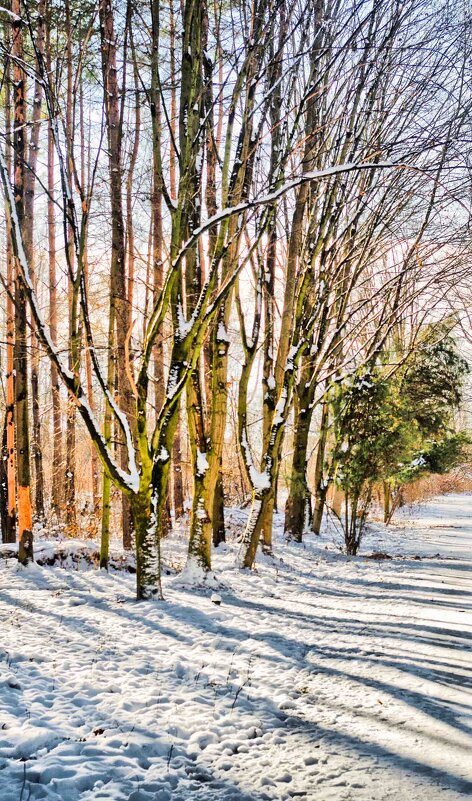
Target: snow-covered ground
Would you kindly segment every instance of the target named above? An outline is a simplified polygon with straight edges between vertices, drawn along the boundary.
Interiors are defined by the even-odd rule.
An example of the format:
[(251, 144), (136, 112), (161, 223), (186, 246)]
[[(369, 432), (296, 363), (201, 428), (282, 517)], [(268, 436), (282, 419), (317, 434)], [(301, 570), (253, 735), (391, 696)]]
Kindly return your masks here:
[[(472, 793), (472, 615), (472, 496), (450, 495), (413, 510), (403, 510), (392, 528), (372, 527), (362, 552), (382, 551), (396, 556), (392, 559), (345, 558), (337, 549), (329, 532), (300, 546), (277, 546), (274, 559), (265, 559), (253, 576), (233, 570), (234, 550), (226, 546), (215, 558), (217, 573), (223, 583), (220, 607), (211, 602), (211, 591), (181, 587), (175, 574), (165, 578), (166, 603), (134, 601), (134, 577), (128, 573), (36, 566), (20, 571), (13, 559), (0, 560), (0, 800), (93, 801), (239, 801), (300, 798), (321, 801), (427, 801), (463, 799)], [(166, 543), (168, 551), (184, 544)]]

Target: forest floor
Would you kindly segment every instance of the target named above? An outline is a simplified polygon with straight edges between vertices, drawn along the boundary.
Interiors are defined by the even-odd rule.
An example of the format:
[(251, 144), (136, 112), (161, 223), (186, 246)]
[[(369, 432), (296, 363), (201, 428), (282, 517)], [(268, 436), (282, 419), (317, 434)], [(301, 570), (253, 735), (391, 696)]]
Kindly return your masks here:
[[(219, 550), (215, 560), (221, 606), (211, 602), (212, 589), (198, 590), (182, 586), (176, 574), (164, 579), (166, 602), (134, 602), (134, 577), (124, 571), (104, 572), (34, 565), (20, 570), (14, 559), (0, 559), (0, 801), (96, 801), (258, 801), (264, 799), (309, 799), (315, 801), (456, 801), (472, 793), (472, 496), (449, 495), (401, 513), (390, 529), (373, 525), (358, 558), (343, 557), (333, 532), (307, 539), (303, 546), (276, 544), (274, 557), (261, 559), (253, 575), (234, 571), (232, 543)], [(184, 538), (165, 543), (168, 552), (184, 554)], [(365, 555), (382, 550), (394, 558), (370, 559)], [(238, 527), (238, 514), (231, 512), (232, 528)]]

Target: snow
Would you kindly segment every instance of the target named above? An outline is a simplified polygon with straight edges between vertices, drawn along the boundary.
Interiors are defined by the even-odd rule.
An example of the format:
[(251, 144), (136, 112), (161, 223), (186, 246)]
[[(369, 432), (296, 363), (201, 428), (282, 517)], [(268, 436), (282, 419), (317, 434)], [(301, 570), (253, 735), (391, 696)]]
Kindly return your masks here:
[(230, 343), (230, 340), (224, 324), (221, 320), (218, 324), (217, 333), (216, 337), (218, 342)]
[(178, 365), (174, 365), (170, 368), (167, 387), (166, 394), (167, 398), (172, 399), (178, 390), (179, 388), (179, 380), (180, 370)]
[(197, 474), (202, 477), (209, 468), (206, 452), (203, 452), (197, 449), (197, 458), (196, 462)]
[(249, 470), (251, 480), (254, 490), (257, 491), (262, 492), (270, 489), (271, 483), (270, 475), (267, 470), (259, 471), (252, 466), (251, 466)]
[(244, 428), (241, 438), (241, 442), (244, 449), (245, 459), (253, 489), (256, 491), (262, 491), (270, 489), (271, 481), (270, 476), (267, 470), (261, 471), (257, 470), (253, 463), (252, 457), (249, 446), (245, 429)]
[(194, 556), (190, 556), (187, 560), (185, 567), (172, 582), (173, 587), (192, 589), (193, 588), (209, 588), (218, 589), (221, 587), (221, 583), (214, 572), (206, 570)]
[(196, 320), (198, 315), (198, 306), (194, 311), (189, 319), (190, 320), (186, 320), (183, 309), (180, 299), (177, 308), (177, 312), (178, 326), (176, 332), (176, 337), (182, 342), (191, 331)]
[(299, 346), (292, 345), (288, 354), (286, 362), (285, 370), (286, 372), (294, 370), (294, 361), (297, 355), (299, 348)]
[(168, 450), (163, 446), (161, 446), (160, 450), (156, 458), (156, 461), (161, 461), (165, 463), (166, 462), (170, 459), (170, 456)]
[(177, 335), (180, 340), (183, 340), (190, 330), (192, 325), (192, 321), (186, 321), (181, 301), (179, 301), (177, 308), (178, 330)]
[[(221, 607), (214, 603), (214, 588), (196, 589), (178, 585), (179, 576), (164, 577), (166, 603), (134, 601), (134, 577), (123, 571), (83, 570), (35, 565), (19, 570), (15, 559), (0, 559), (0, 798), (4, 801), (32, 800), (59, 801), (256, 801), (300, 798), (312, 801), (460, 801), (472, 793), (471, 736), (471, 577), (472, 496), (451, 495), (400, 513), (394, 526), (371, 525), (360, 556), (351, 559), (340, 553), (340, 537), (332, 526), (300, 545), (285, 545), (278, 515), (274, 557), (260, 556), (255, 574), (234, 570), (235, 533), (241, 532), (248, 511), (228, 510), (229, 542), (214, 552)], [(163, 542), (165, 564), (172, 553), (184, 560), (185, 540), (174, 537)], [(389, 553), (392, 559), (366, 558), (372, 551)]]

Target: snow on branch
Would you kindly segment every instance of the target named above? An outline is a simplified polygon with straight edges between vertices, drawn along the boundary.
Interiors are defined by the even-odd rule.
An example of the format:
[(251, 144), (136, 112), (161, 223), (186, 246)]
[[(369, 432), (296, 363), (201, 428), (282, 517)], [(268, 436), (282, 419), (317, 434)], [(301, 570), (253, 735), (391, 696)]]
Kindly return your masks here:
[(2, 6), (0, 6), (0, 15), (5, 15), (10, 18), (10, 20), (14, 23), (20, 23), (24, 22), (21, 17), (20, 17), (10, 10)]
[(241, 214), (248, 210), (262, 206), (273, 204), (290, 191), (297, 188), (305, 183), (343, 173), (368, 169), (391, 169), (406, 168), (410, 166), (401, 163), (385, 162), (364, 162), (362, 163), (346, 163), (319, 170), (308, 171), (297, 177), (288, 180), (272, 192), (235, 205), (226, 207), (210, 217), (197, 228), (183, 245), (173, 264), (179, 264), (189, 248), (193, 247), (202, 235), (220, 222), (237, 214)]
[[(338, 165), (321, 170), (310, 171), (287, 181), (272, 192), (235, 205), (226, 207), (210, 217), (194, 230), (191, 235), (182, 246), (167, 274), (163, 288), (151, 314), (143, 348), (144, 364), (149, 358), (158, 329), (165, 316), (178, 269), (189, 249), (195, 246), (204, 233), (210, 230), (223, 221), (237, 214), (242, 214), (248, 210), (273, 204), (290, 191), (306, 183), (339, 174), (361, 170), (410, 168), (403, 163), (383, 162), (364, 162), (362, 163), (349, 163)], [(209, 283), (207, 279), (202, 295), (206, 293)], [(230, 279), (225, 290), (233, 284), (233, 278)], [(192, 320), (187, 322), (194, 323), (196, 319), (195, 313)], [(223, 299), (220, 292), (218, 300)], [(190, 332), (186, 327), (185, 334)]]

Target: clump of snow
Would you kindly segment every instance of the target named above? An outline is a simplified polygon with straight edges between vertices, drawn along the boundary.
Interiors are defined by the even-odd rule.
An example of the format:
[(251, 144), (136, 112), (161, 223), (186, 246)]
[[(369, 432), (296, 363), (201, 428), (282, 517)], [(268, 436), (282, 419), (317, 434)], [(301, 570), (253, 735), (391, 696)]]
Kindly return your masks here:
[(226, 343), (230, 343), (230, 339), (227, 331), (222, 321), (221, 320), (218, 324), (217, 333), (216, 335), (217, 341)]
[(267, 470), (261, 471), (257, 470), (254, 465), (245, 430), (244, 429), (242, 436), (242, 443), (249, 475), (253, 487), (255, 491), (264, 491), (270, 489), (271, 485), (271, 478), (269, 473)]
[(205, 569), (195, 557), (189, 557), (184, 568), (174, 579), (173, 585), (177, 587), (200, 588), (219, 588), (223, 585), (216, 575), (215, 572)]
[(167, 449), (163, 446), (162, 445), (156, 457), (156, 461), (160, 461), (165, 462), (169, 460), (170, 457), (168, 452)]
[(197, 465), (196, 463), (197, 473), (201, 476), (203, 476), (207, 470), (208, 470), (209, 466), (206, 453), (201, 451), (197, 448)]
[(249, 470), (252, 484), (256, 491), (260, 491), (269, 490), (271, 486), (271, 481), (270, 476), (267, 470), (259, 471), (252, 465)]
[(288, 353), (285, 367), (285, 371), (289, 371), (293, 370), (294, 366), (294, 361), (297, 355), (299, 347), (292, 345)]

